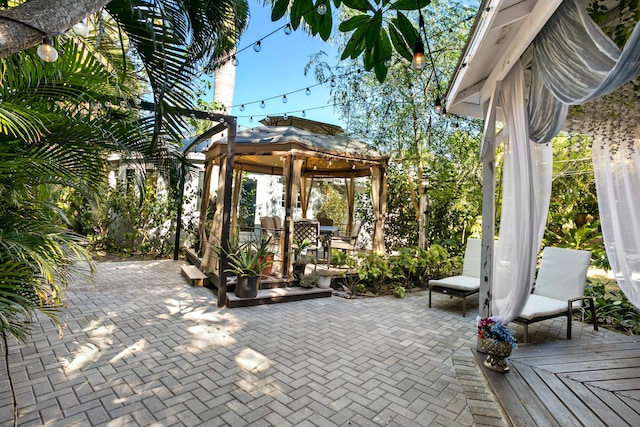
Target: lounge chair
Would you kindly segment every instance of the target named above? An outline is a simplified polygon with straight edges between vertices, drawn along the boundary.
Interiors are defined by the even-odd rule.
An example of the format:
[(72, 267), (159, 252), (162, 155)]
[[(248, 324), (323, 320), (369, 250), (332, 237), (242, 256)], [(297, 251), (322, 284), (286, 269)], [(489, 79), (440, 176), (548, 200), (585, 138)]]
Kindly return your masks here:
[(585, 251), (551, 247), (544, 247), (543, 254), (534, 289), (527, 302), (521, 314), (512, 322), (524, 325), (524, 343), (528, 342), (528, 324), (562, 316), (567, 316), (567, 339), (571, 339), (572, 319), (573, 312), (582, 308), (585, 301), (589, 301), (594, 330), (598, 330), (593, 297), (584, 297), (584, 290), (587, 272), (590, 262), (591, 252)]
[(440, 293), (463, 298), (463, 318), (466, 314), (466, 297), (479, 292), (480, 282), (481, 256), (481, 239), (469, 238), (466, 246), (462, 274), (437, 280), (431, 280), (428, 282), (429, 296), (429, 309), (432, 305), (432, 292)]

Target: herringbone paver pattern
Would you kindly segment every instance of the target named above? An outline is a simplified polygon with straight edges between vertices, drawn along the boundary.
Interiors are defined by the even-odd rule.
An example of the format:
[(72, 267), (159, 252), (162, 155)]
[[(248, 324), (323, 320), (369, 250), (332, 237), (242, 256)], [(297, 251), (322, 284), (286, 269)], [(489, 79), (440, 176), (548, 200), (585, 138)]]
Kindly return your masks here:
[[(475, 314), (472, 309), (465, 318), (461, 317), (461, 301), (437, 295), (433, 309), (427, 309), (427, 293), (411, 293), (403, 300), (390, 297), (350, 300), (335, 297), (248, 308), (217, 309), (214, 293), (205, 288), (191, 287), (180, 274), (180, 262), (166, 261), (99, 263), (96, 285), (80, 284), (67, 291), (66, 329), (60, 338), (47, 320), (39, 322), (28, 345), (10, 344), (9, 352), (10, 370), (17, 389), (21, 426), (196, 426), (335, 426), (436, 426), (505, 425), (496, 402), (474, 364), (470, 349), (475, 347)], [(11, 425), (12, 407), (3, 355), (0, 377), (0, 423)], [(545, 332), (563, 336), (562, 321), (557, 325), (545, 321)], [(574, 338), (594, 332), (575, 324)], [(537, 338), (536, 326), (531, 326), (531, 337)]]

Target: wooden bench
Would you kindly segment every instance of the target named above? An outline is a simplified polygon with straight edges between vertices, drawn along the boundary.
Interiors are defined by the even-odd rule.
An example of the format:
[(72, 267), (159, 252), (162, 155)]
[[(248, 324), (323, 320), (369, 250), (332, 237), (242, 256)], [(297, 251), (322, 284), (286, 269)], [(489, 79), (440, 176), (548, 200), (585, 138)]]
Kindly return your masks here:
[(199, 270), (196, 266), (192, 265), (182, 265), (181, 270), (183, 275), (191, 285), (196, 286), (204, 286), (206, 280), (208, 279), (206, 274)]

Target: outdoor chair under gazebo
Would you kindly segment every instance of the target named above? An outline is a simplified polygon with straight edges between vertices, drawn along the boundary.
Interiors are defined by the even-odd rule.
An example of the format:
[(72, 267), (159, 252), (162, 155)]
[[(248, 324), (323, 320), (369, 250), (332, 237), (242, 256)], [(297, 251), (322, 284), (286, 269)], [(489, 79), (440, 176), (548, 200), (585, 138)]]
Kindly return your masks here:
[[(202, 256), (200, 268), (209, 274), (218, 291), (219, 305), (224, 305), (226, 298), (226, 275), (223, 259), (217, 259), (214, 247), (220, 244), (223, 228), (234, 230), (238, 224), (237, 216), (242, 174), (246, 172), (269, 174), (283, 177), (285, 190), (284, 208), (285, 212), (279, 244), (279, 258), (273, 268), (287, 284), (291, 282), (294, 209), (298, 196), (300, 200), (302, 218), (306, 218), (310, 195), (316, 178), (345, 178), (348, 214), (347, 233), (351, 233), (354, 223), (354, 203), (356, 178), (371, 176), (371, 196), (375, 220), (372, 238), (372, 250), (382, 252), (384, 248), (383, 226), (386, 209), (386, 172), (388, 157), (377, 152), (363, 142), (350, 138), (337, 126), (294, 117), (287, 118), (271, 117), (267, 126), (239, 131), (234, 135), (228, 134), (213, 143), (206, 153), (204, 189), (201, 206), (199, 234), (200, 242), (199, 252)], [(210, 196), (209, 191), (214, 166), (220, 166), (215, 215), (208, 234), (205, 222)], [(229, 200), (225, 200), (225, 185), (233, 188), (232, 195), (228, 188)]]

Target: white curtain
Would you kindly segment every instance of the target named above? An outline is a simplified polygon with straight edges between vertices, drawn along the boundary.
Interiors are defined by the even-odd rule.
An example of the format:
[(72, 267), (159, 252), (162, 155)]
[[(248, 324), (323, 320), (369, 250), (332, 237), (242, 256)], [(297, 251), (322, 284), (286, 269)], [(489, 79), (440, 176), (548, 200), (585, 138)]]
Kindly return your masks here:
[(551, 189), (552, 155), (550, 144), (535, 144), (528, 139), (528, 118), (525, 94), (524, 70), (519, 61), (503, 82), (499, 100), (505, 118), (509, 138), (505, 146), (503, 181), (502, 213), (500, 221), (499, 240), (495, 247), (494, 272), (492, 291), (492, 315), (497, 316), (505, 322), (509, 322), (518, 316), (526, 303), (531, 290), (535, 273), (537, 255), (546, 224)]
[(595, 174), (601, 225), (606, 249), (611, 268), (621, 289), (627, 297), (635, 306), (640, 308), (640, 160), (639, 127), (636, 123), (635, 131), (636, 137), (633, 143), (625, 143), (612, 146), (605, 141), (594, 141), (593, 148), (593, 162)]
[[(565, 0), (535, 39), (532, 70), (531, 87), (529, 95), (529, 122), (530, 138), (538, 142), (548, 141), (556, 135), (565, 121), (569, 105), (580, 105), (618, 90), (622, 85), (640, 74), (640, 22), (636, 25), (622, 50), (615, 45), (588, 16), (581, 0)], [(626, 143), (626, 135), (633, 133), (637, 124), (637, 91), (634, 87), (631, 101), (622, 109), (615, 111), (621, 104), (618, 99), (620, 91), (614, 93), (612, 102), (602, 104), (608, 109), (599, 116), (600, 122), (586, 122), (580, 131), (592, 137), (594, 150), (593, 155), (602, 228), (608, 258), (623, 292), (635, 306), (640, 307), (640, 282), (639, 277), (640, 255), (638, 211), (639, 203), (636, 199), (640, 193), (638, 146), (633, 137), (631, 143)], [(600, 130), (603, 122), (611, 121), (612, 116), (617, 125), (604, 124), (610, 131), (603, 134)], [(636, 114), (625, 120), (618, 119), (628, 113), (630, 108)]]

